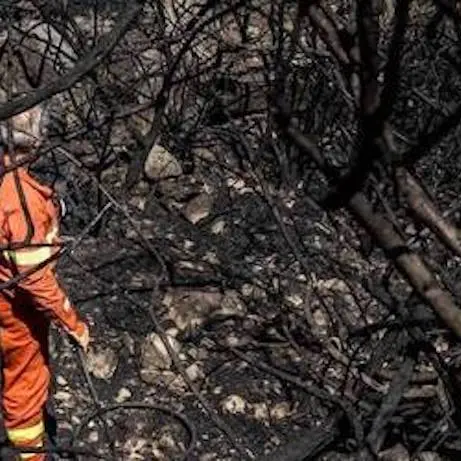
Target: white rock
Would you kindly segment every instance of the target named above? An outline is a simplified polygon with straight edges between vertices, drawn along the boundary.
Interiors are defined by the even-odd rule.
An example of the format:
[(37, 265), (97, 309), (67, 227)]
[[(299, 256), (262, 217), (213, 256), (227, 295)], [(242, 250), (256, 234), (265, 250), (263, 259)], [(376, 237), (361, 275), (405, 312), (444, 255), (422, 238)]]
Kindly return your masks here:
[(269, 412), (268, 405), (264, 402), (260, 403), (258, 403), (252, 404), (253, 415), (256, 420), (263, 421), (268, 421), (269, 419)]
[(219, 235), (223, 233), (226, 226), (226, 224), (225, 220), (221, 219), (213, 223), (212, 227), (211, 228), (211, 233), (215, 235)]
[(142, 211), (145, 211), (145, 207), (147, 202), (147, 199), (144, 197), (135, 197), (137, 196), (133, 197), (129, 200), (129, 204), (137, 208)]
[(321, 309), (316, 309), (313, 313), (313, 318), (317, 326), (323, 327), (329, 324), (325, 315)]
[(123, 447), (124, 456), (123, 459), (131, 461), (140, 461), (146, 458), (144, 451), (148, 445), (148, 440), (137, 437), (127, 439)]
[(207, 262), (211, 264), (215, 265), (219, 264), (219, 260), (215, 252), (213, 251), (207, 251), (205, 255), (204, 255), (202, 259)]
[(63, 391), (57, 391), (54, 395), (54, 397), (57, 401), (68, 402), (71, 400), (72, 396), (69, 392)]
[(332, 278), (330, 279), (318, 279), (314, 284), (319, 290), (326, 294), (330, 291), (342, 293), (349, 293), (350, 289), (344, 280), (336, 278)]
[(196, 244), (192, 241), (188, 239), (184, 240), (184, 248), (185, 250), (189, 250), (193, 248), (195, 245)]
[(285, 297), (286, 301), (292, 304), (296, 307), (298, 307), (302, 305), (303, 303), (303, 298), (298, 294), (293, 294)]
[(247, 402), (243, 398), (238, 395), (230, 395), (221, 401), (221, 407), (223, 411), (228, 413), (235, 414), (240, 414), (244, 413), (247, 406)]
[(93, 374), (96, 378), (108, 381), (115, 373), (118, 363), (118, 358), (116, 352), (112, 349), (107, 347), (105, 348), (98, 347), (96, 348), (90, 348), (87, 354), (87, 364), (89, 372)]
[(61, 386), (66, 386), (68, 383), (66, 379), (61, 375), (58, 375), (56, 378), (56, 383)]
[[(152, 371), (155, 375), (160, 370), (169, 370), (172, 365), (172, 359), (160, 336), (156, 333), (153, 333), (146, 337), (141, 347), (141, 370), (145, 375)], [(169, 344), (173, 350), (177, 353), (181, 350), (181, 345), (175, 338), (169, 335), (165, 335)]]
[(88, 441), (91, 443), (95, 443), (99, 441), (99, 435), (97, 431), (91, 431), (88, 436)]
[(170, 152), (160, 145), (155, 145), (148, 155), (144, 168), (145, 174), (149, 179), (156, 180), (172, 177), (176, 177), (182, 175), (182, 167), (178, 161)]
[[(175, 375), (174, 373), (170, 372), (175, 377), (167, 383), (168, 390), (173, 393), (179, 395), (183, 395), (186, 390), (188, 389), (188, 385), (184, 379), (181, 375)], [(163, 374), (164, 374), (169, 372), (163, 372)]]
[(274, 405), (270, 410), (270, 415), (271, 419), (276, 420), (280, 420), (284, 419), (290, 415), (290, 406), (288, 402), (282, 402)]
[(197, 362), (193, 364), (192, 364), (185, 370), (188, 377), (191, 381), (196, 381), (200, 379), (203, 379), (205, 375), (202, 369)]
[(245, 183), (243, 179), (238, 179), (236, 180), (232, 179), (228, 179), (227, 181), (227, 185), (230, 187), (232, 187), (237, 190), (240, 190), (244, 188), (245, 187)]
[(241, 345), (241, 340), (239, 336), (238, 336), (234, 333), (230, 333), (226, 338), (225, 342), (229, 347), (233, 347), (233, 348), (237, 347)]
[(130, 399), (132, 395), (131, 391), (127, 388), (123, 387), (119, 389), (119, 390), (116, 397), (115, 396), (115, 401), (118, 403), (122, 403)]
[(179, 332), (178, 328), (172, 327), (167, 329), (166, 328), (165, 332), (167, 335), (172, 337), (175, 338), (178, 336)]
[(177, 445), (176, 441), (174, 439), (170, 433), (163, 433), (158, 441), (159, 446), (164, 449), (171, 449), (176, 447)]
[(203, 193), (191, 199), (184, 210), (184, 214), (189, 221), (195, 224), (207, 217), (210, 213), (213, 206), (213, 197), (209, 194)]

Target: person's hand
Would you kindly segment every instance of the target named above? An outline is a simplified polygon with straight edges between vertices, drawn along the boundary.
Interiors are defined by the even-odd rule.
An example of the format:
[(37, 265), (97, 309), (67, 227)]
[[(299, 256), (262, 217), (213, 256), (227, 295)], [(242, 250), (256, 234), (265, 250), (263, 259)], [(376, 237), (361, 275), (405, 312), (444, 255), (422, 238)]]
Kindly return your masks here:
[(81, 327), (83, 331), (79, 334), (75, 332), (71, 332), (70, 335), (84, 351), (87, 352), (90, 341), (89, 327), (84, 323), (81, 323), (82, 327)]

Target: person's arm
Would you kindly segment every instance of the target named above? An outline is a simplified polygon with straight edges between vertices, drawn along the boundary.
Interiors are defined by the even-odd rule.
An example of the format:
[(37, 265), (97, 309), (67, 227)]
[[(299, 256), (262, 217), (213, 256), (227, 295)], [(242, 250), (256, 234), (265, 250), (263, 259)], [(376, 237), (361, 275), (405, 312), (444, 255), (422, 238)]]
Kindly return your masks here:
[[(16, 289), (23, 290), (31, 297), (35, 308), (43, 312), (46, 316), (66, 330), (85, 350), (89, 340), (88, 326), (80, 318), (75, 308), (56, 278), (51, 262), (50, 264), (29, 274), (19, 282)], [(36, 245), (45, 243), (50, 240), (49, 217), (46, 212), (42, 198), (37, 196), (37, 192), (25, 183), (22, 183), (34, 231), (31, 243)], [(56, 249), (51, 246), (30, 246), (22, 249), (8, 250), (5, 256), (16, 273), (22, 274), (34, 268), (48, 259)], [(27, 223), (22, 208), (14, 207), (7, 219), (7, 224), (10, 242), (22, 242), (27, 234)]]
[[(80, 345), (86, 349), (89, 334), (87, 325), (80, 318), (75, 308), (72, 304), (65, 292), (57, 280), (53, 270), (50, 265), (48, 265), (26, 277), (18, 283), (18, 288), (28, 293), (32, 299), (34, 307), (38, 310), (43, 312), (47, 317), (67, 331)], [(31, 265), (17, 265), (20, 273), (30, 269)]]

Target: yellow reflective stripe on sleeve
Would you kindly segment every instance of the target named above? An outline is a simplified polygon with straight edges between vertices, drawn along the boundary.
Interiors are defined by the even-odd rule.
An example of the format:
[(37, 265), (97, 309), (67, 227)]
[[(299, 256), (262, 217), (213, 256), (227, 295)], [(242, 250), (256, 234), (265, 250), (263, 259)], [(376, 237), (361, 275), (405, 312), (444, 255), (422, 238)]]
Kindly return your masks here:
[[(6, 430), (9, 440), (15, 444), (31, 442), (40, 437), (44, 434), (44, 425), (43, 421), (41, 421), (34, 425), (27, 428), (9, 429)], [(37, 447), (38, 445), (33, 444)], [(38, 441), (37, 443), (42, 443)]]
[(54, 226), (46, 236), (45, 239), (47, 243), (53, 243), (53, 240), (58, 236), (59, 230), (57, 226)]
[(71, 310), (71, 304), (69, 299), (67, 297), (64, 302), (64, 303), (63, 307), (64, 311), (68, 311)]
[(52, 256), (52, 247), (38, 247), (34, 249), (10, 250), (4, 251), (5, 257), (17, 265), (21, 266), (32, 265), (36, 265), (41, 263), (46, 260)]

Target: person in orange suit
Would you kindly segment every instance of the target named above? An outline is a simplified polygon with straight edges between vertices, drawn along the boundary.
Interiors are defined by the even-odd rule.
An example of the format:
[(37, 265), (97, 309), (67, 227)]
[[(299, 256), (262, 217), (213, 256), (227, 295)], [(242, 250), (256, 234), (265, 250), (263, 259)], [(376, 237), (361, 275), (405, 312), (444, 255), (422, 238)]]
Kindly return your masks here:
[[(59, 206), (52, 189), (40, 183), (29, 174), (25, 167), (16, 165), (37, 149), (40, 143), (40, 135), (43, 113), (41, 107), (35, 107), (9, 119), (12, 136), (8, 137), (8, 130), (2, 125), (0, 131), (3, 148), (3, 161), (6, 173), (0, 178), (0, 286), (14, 278), (18, 280), (16, 284), (0, 291), (0, 337), (3, 374), (2, 401), (4, 424), (8, 438), (12, 445), (22, 449), (43, 447), (45, 439), (45, 425), (44, 414), (49, 391), (50, 379), (48, 339), (50, 320), (59, 325), (86, 351), (89, 343), (89, 328), (81, 318), (56, 278), (54, 262), (47, 262), (59, 248)], [(19, 458), (33, 461), (46, 460), (45, 454), (22, 453)], [(14, 147), (12, 155), (8, 151), (8, 145)]]

